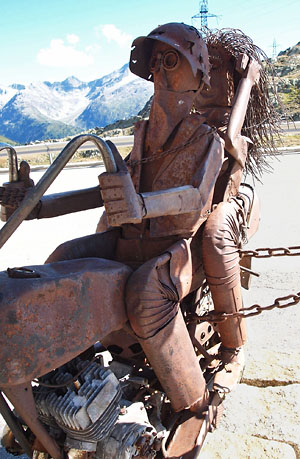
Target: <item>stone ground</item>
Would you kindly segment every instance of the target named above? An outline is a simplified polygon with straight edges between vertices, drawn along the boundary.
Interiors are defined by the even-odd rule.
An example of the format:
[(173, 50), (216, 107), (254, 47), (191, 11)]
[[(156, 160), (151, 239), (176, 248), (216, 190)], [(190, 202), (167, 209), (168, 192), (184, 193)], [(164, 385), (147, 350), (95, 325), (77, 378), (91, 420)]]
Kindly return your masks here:
[[(260, 459), (264, 458), (277, 459), (300, 458), (300, 348), (299, 337), (300, 305), (285, 309), (275, 309), (253, 318), (247, 319), (249, 339), (246, 349), (247, 362), (242, 381), (234, 392), (226, 397), (224, 414), (217, 430), (209, 435), (200, 455), (203, 459)], [(273, 162), (274, 172), (263, 176), (263, 184), (256, 185), (262, 206), (260, 229), (247, 246), (246, 249), (261, 247), (283, 247), (300, 245), (299, 233), (300, 205), (300, 186), (299, 181), (300, 155), (289, 155)], [(93, 232), (100, 214), (100, 209), (47, 220), (24, 222), (1, 250), (0, 261), (0, 270), (15, 266), (43, 263), (46, 257), (60, 242)], [(261, 274), (259, 278), (253, 278), (250, 290), (244, 293), (245, 307), (253, 304), (270, 305), (278, 297), (300, 292), (300, 257), (277, 257), (268, 260), (262, 259), (254, 260), (253, 269)], [(58, 178), (52, 187), (51, 192), (96, 185), (99, 169), (91, 168), (65, 170)], [(0, 459), (9, 456), (0, 448)], [(0, 175), (0, 182), (5, 181), (5, 177)], [(36, 182), (41, 173), (35, 173)]]
[[(206, 459), (258, 459), (262, 458), (281, 459), (300, 458), (300, 343), (299, 339), (300, 305), (289, 308), (267, 312), (247, 320), (249, 339), (246, 349), (246, 366), (241, 383), (233, 393), (226, 397), (224, 414), (216, 431), (209, 435), (200, 457)], [(256, 186), (261, 202), (261, 219), (259, 231), (245, 248), (300, 246), (299, 232), (300, 188), (297, 169), (300, 165), (300, 155), (283, 156), (280, 162), (273, 163), (274, 173), (264, 175), (263, 180), (264, 184)], [(253, 304), (268, 305), (272, 304), (275, 298), (300, 292), (300, 257), (277, 257), (275, 258), (254, 260), (252, 268), (260, 273), (260, 278), (253, 277), (250, 290), (244, 293), (245, 307)]]

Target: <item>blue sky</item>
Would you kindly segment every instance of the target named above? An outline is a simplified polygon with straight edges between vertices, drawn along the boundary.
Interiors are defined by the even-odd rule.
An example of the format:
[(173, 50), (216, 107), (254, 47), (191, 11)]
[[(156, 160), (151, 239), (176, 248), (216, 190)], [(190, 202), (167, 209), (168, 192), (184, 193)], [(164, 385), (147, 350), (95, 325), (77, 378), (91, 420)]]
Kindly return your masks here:
[[(89, 81), (100, 77), (120, 67), (128, 61), (132, 39), (138, 36), (147, 34), (159, 24), (170, 22), (179, 22), (192, 23), (191, 17), (199, 11), (199, 0), (26, 0), (0, 0), (1, 9), (0, 26), (0, 47), (1, 63), (0, 86), (15, 83), (28, 83), (34, 81), (60, 81), (69, 76), (73, 75), (84, 81)], [(273, 41), (276, 40), (278, 52), (296, 44), (300, 41), (300, 0), (253, 0), (249, 1), (229, 0), (208, 0), (209, 11), (221, 16), (217, 19), (209, 19), (209, 27), (230, 27), (239, 28), (248, 35), (271, 57), (273, 50)]]

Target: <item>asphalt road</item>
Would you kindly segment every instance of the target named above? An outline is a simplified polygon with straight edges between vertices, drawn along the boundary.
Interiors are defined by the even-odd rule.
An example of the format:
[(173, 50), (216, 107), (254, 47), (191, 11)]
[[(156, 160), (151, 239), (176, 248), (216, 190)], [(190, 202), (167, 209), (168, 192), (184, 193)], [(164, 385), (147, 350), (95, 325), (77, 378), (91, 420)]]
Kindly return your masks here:
[[(44, 143), (40, 143), (31, 145), (21, 145), (15, 147), (17, 154), (35, 154), (33, 155), (42, 154), (46, 154), (55, 155), (61, 152), (67, 143), (68, 142), (48, 142)], [(105, 140), (109, 139), (113, 141), (117, 147), (127, 147), (133, 145), (133, 135), (128, 136), (119, 136), (111, 138), (107, 137)], [(295, 122), (282, 123), (281, 127), (284, 132), (288, 134), (296, 134), (300, 132), (300, 120)], [(87, 148), (91, 149), (96, 148), (92, 142), (87, 142), (81, 147), (77, 150), (86, 150)], [(6, 151), (0, 152), (0, 157), (8, 155)]]
[[(291, 154), (272, 161), (273, 173), (264, 174), (263, 184), (257, 183), (256, 187), (261, 203), (261, 218), (259, 230), (249, 243), (246, 248), (300, 246), (299, 226), (300, 222), (300, 184), (299, 179), (300, 155)], [(0, 251), (0, 271), (10, 267), (43, 263), (49, 253), (61, 242), (94, 232), (102, 209), (93, 210), (47, 220), (24, 222)], [(285, 310), (268, 312), (254, 319), (249, 319), (249, 356), (255, 360), (256, 356), (261, 354), (262, 348), (269, 349), (278, 354), (284, 349), (289, 358), (289, 367), (299, 366), (298, 356), (300, 351), (299, 334), (300, 305)], [(271, 304), (275, 298), (300, 291), (300, 257), (278, 257), (269, 259), (255, 260), (253, 269), (260, 272), (261, 277), (253, 280), (253, 287), (244, 296), (245, 307), (257, 303), (264, 305)], [(97, 185), (97, 176), (102, 170), (98, 167), (65, 169), (48, 191), (56, 192), (71, 189)], [(274, 421), (283, 430), (287, 417), (278, 407), (278, 418)], [(247, 389), (245, 396), (251, 407), (251, 391)], [(43, 172), (34, 172), (32, 176), (36, 182)], [(267, 371), (270, 363), (267, 359), (263, 364), (263, 371)], [(0, 449), (0, 459), (8, 456)], [(244, 428), (246, 435), (249, 428), (248, 420)], [(225, 453), (217, 457), (228, 459)], [(252, 457), (250, 454), (246, 456), (231, 456), (234, 457)], [(276, 429), (273, 424), (270, 435)], [(295, 425), (294, 428), (299, 430), (299, 425)], [(288, 457), (279, 455), (275, 458)], [(293, 354), (296, 358), (293, 364)], [(233, 394), (232, 398), (240, 396)], [(3, 182), (5, 177), (1, 176)]]

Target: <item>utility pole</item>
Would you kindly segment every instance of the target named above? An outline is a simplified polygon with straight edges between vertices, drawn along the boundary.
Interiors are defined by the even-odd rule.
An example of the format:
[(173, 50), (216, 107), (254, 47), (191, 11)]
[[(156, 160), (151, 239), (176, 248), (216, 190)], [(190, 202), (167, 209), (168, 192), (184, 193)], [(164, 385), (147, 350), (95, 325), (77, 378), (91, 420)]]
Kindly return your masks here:
[(277, 43), (275, 38), (274, 37), (273, 44), (273, 48), (272, 59), (274, 60), (276, 58), (277, 54)]
[(197, 22), (200, 18), (201, 23), (200, 30), (204, 30), (208, 28), (208, 18), (213, 18), (213, 17), (217, 18), (220, 16), (213, 14), (209, 13), (208, 8), (208, 0), (201, 0), (199, 3), (199, 13), (195, 14), (192, 18), (192, 22), (193, 24), (193, 20)]

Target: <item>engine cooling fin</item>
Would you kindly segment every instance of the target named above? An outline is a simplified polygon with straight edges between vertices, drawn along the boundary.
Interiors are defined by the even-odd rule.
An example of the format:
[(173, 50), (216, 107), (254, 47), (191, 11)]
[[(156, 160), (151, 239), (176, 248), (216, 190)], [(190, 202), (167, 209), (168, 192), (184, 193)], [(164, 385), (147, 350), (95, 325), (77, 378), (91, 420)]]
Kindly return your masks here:
[(77, 358), (56, 370), (40, 378), (41, 382), (51, 385), (61, 384), (70, 380), (75, 375), (82, 371), (76, 383), (71, 383), (66, 388), (60, 389), (41, 386), (32, 387), (37, 409), (41, 421), (53, 427), (58, 426), (68, 435), (65, 444), (70, 447), (77, 447), (79, 442), (84, 442), (89, 451), (95, 451), (97, 442), (109, 435), (120, 413), (121, 385), (112, 371), (96, 362), (87, 362)]

